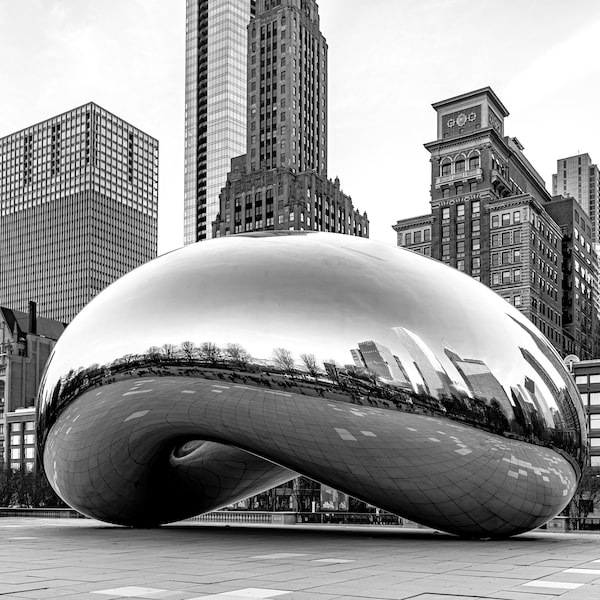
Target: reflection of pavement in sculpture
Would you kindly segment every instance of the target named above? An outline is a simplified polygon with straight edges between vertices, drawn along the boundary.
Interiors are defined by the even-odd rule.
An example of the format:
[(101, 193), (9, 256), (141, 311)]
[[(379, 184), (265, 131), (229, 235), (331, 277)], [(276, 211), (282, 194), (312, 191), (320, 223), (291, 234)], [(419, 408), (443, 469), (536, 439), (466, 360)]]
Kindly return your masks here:
[(583, 413), (566, 372), (547, 342), (522, 316), (484, 286), (434, 261), (366, 240), (328, 234), (262, 235), (213, 240), (167, 255), (127, 275), (92, 302), (72, 324), (58, 344), (40, 392), (38, 434), (50, 483), (67, 502), (86, 514), (115, 523), (144, 526), (177, 520), (221, 507), (302, 474), (382, 508), (436, 528), (465, 535), (484, 536), (510, 535), (539, 526), (563, 509), (574, 492), (585, 455)]

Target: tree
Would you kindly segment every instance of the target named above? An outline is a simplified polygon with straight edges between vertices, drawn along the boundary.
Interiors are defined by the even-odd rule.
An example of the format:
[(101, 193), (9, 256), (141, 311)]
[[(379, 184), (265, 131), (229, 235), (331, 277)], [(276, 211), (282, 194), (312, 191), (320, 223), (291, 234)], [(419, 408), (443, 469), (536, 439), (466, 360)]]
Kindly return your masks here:
[(288, 350), (284, 348), (275, 348), (273, 352), (273, 357), (276, 364), (283, 372), (288, 374), (293, 375), (295, 371), (295, 364), (292, 353)]
[(200, 345), (199, 351), (201, 359), (214, 365), (218, 363), (222, 360), (222, 351), (215, 343), (211, 342), (205, 342)]
[(299, 356), (304, 366), (308, 372), (313, 378), (317, 379), (321, 373), (316, 358), (314, 354), (308, 354), (304, 353)]
[(191, 341), (185, 341), (181, 343), (180, 348), (183, 355), (188, 362), (192, 363), (197, 356), (199, 351), (198, 347)]
[(168, 361), (173, 361), (176, 356), (176, 349), (174, 345), (169, 343), (166, 343), (161, 346), (160, 351), (162, 358)]
[(570, 518), (570, 529), (581, 529), (583, 525), (583, 520), (587, 517), (590, 512), (593, 512), (596, 503), (600, 502), (600, 471), (589, 466), (584, 467), (580, 482), (576, 492), (566, 512)]
[(225, 349), (225, 357), (236, 365), (242, 368), (247, 367), (251, 359), (251, 355), (239, 344), (233, 343), (228, 343)]

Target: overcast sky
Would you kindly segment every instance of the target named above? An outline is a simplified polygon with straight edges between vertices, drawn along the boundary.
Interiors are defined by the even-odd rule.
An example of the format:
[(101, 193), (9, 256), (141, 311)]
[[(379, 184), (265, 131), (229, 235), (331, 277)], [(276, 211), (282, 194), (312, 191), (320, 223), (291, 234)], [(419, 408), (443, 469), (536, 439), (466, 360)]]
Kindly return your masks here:
[[(429, 212), (430, 155), (422, 145), (435, 139), (435, 113), (430, 104), (489, 84), (512, 114), (505, 120), (505, 134), (518, 137), (530, 161), (546, 181), (548, 191), (558, 158), (586, 152), (600, 162), (600, 119), (599, 115), (600, 63), (600, 3), (596, 0), (417, 0), (320, 0), (321, 29), (329, 43), (329, 177), (339, 176), (343, 190), (352, 197), (355, 207), (368, 213), (371, 224), (371, 238), (394, 244), (396, 235), (390, 226), (400, 219)], [(92, 100), (160, 140), (159, 210), (159, 255), (183, 244), (183, 167), (185, 0), (0, 0), (0, 137)]]

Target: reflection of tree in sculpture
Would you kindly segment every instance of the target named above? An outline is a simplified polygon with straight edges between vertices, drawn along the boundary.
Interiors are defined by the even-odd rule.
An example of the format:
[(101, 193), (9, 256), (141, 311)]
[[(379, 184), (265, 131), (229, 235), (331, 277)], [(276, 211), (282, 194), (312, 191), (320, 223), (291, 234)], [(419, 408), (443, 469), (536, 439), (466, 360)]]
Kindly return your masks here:
[(188, 340), (181, 343), (180, 346), (181, 351), (187, 362), (191, 363), (195, 360), (198, 355), (198, 349), (194, 342)]
[(239, 367), (243, 368), (247, 368), (250, 363), (252, 358), (248, 352), (239, 344), (233, 343), (228, 343), (225, 349), (225, 357), (233, 363)]
[(273, 351), (273, 358), (276, 365), (285, 373), (291, 375), (295, 374), (295, 362), (291, 352), (284, 348), (275, 348)]
[(221, 350), (215, 343), (211, 342), (205, 342), (200, 345), (199, 352), (201, 359), (206, 361), (213, 365), (218, 364), (222, 359), (222, 354)]
[(308, 354), (304, 353), (300, 355), (301, 360), (309, 375), (317, 380), (321, 373), (317, 360), (314, 354)]

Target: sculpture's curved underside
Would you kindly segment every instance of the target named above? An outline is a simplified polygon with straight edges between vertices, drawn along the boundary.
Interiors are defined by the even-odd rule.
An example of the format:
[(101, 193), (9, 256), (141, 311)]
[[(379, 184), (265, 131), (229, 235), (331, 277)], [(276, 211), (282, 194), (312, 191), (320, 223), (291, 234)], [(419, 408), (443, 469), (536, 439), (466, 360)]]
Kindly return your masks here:
[(440, 263), (397, 248), (354, 237), (320, 233), (266, 234), (238, 235), (189, 246), (151, 262), (114, 283), (85, 308), (64, 333), (47, 368), (38, 403), (38, 439), (49, 481), (62, 498), (82, 513), (114, 523), (144, 527), (177, 520), (226, 505), (303, 474), (389, 511), (446, 531), (473, 536), (505, 536), (536, 528), (562, 510), (574, 493), (585, 457), (585, 417), (575, 388), (555, 350), (527, 319), (485, 286)]

